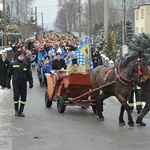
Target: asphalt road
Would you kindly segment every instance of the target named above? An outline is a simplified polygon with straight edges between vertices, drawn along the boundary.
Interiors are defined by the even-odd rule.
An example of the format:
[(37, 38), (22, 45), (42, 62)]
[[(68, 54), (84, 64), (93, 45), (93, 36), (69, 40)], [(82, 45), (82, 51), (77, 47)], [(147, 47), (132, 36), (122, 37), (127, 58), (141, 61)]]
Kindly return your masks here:
[[(147, 125), (146, 127), (141, 127), (137, 125), (134, 127), (130, 127), (127, 125), (123, 126), (119, 126), (118, 118), (120, 109), (120, 105), (117, 100), (113, 96), (105, 101), (104, 109), (104, 113), (105, 121), (100, 121), (97, 116), (93, 113), (91, 108), (86, 109), (86, 110), (79, 107), (67, 107), (65, 112), (62, 114), (58, 113), (56, 106), (56, 102), (54, 102), (52, 108), (46, 108), (44, 101), (45, 87), (40, 87), (39, 84), (36, 72), (33, 72), (34, 78), (34, 89), (28, 89), (27, 103), (25, 107), (25, 111), (26, 117), (24, 118), (14, 116), (13, 103), (12, 96), (12, 89), (5, 92), (4, 97), (0, 102), (0, 150), (5, 150), (8, 146), (7, 150), (143, 150), (150, 150), (150, 114), (145, 117), (144, 120)], [(137, 116), (136, 111), (134, 111), (132, 116), (135, 122)], [(1, 141), (8, 141), (7, 146)], [(127, 124), (127, 116), (125, 112), (125, 120)]]

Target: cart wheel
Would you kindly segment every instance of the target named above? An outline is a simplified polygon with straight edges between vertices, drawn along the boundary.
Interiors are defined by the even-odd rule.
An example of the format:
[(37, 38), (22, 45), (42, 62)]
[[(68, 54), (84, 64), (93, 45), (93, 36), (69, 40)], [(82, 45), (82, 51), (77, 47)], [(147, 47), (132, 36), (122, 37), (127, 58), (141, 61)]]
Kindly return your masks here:
[(64, 106), (65, 102), (64, 99), (60, 96), (59, 98), (58, 96), (57, 105), (57, 109), (59, 113), (64, 113), (64, 112), (66, 108), (65, 104)]
[(45, 97), (45, 103), (46, 107), (51, 107), (52, 105), (52, 101), (48, 99), (48, 92), (46, 90)]
[(96, 114), (96, 106), (92, 106), (92, 109), (95, 114)]

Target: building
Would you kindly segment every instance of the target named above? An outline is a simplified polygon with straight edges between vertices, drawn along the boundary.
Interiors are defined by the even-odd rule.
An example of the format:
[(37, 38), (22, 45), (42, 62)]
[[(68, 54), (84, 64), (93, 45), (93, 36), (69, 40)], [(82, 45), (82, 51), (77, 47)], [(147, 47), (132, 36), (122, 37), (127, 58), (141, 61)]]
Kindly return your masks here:
[(150, 2), (146, 2), (148, 3), (144, 3), (140, 4), (136, 7), (134, 13), (135, 11), (135, 34), (146, 33), (146, 34), (150, 34)]

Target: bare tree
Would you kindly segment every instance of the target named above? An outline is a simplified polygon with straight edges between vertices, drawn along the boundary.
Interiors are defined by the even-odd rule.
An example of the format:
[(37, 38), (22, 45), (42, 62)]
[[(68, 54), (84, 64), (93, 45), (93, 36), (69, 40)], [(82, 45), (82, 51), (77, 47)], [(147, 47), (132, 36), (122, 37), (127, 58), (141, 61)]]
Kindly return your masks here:
[(55, 26), (58, 30), (67, 32), (69, 31), (73, 31), (77, 30), (78, 26), (77, 28), (78, 20), (78, 10), (79, 8), (78, 3), (77, 1), (79, 0), (58, 0), (59, 8), (59, 12), (58, 10), (57, 16), (55, 22)]
[(19, 22), (26, 23), (29, 19), (32, 14), (31, 14), (33, 7), (33, 5), (32, 5), (34, 1), (35, 0), (6, 0), (6, 3), (9, 4), (10, 8), (11, 15), (11, 19), (15, 22)]

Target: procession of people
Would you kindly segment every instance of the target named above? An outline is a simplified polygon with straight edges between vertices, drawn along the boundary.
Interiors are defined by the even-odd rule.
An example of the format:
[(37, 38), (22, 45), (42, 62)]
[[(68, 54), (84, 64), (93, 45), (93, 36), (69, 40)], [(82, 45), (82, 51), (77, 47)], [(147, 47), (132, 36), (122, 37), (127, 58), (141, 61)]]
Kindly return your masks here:
[[(26, 86), (27, 88), (27, 81), (29, 81), (29, 87), (31, 88), (33, 87), (33, 83), (32, 70), (36, 70), (40, 85), (41, 86), (47, 86), (45, 73), (49, 73), (53, 70), (67, 70), (67, 75), (74, 72), (83, 73), (88, 73), (84, 66), (78, 62), (77, 55), (74, 53), (79, 46), (80, 46), (81, 42), (76, 36), (58, 32), (52, 31), (45, 33), (45, 32), (34, 39), (29, 38), (20, 42), (16, 43), (12, 46), (13, 54), (12, 58), (12, 62), (7, 59), (7, 53), (2, 54), (0, 61), (0, 84), (2, 89), (6, 88), (11, 88), (11, 76), (13, 76), (13, 81), (12, 81), (14, 97), (14, 102), (15, 116), (25, 117), (25, 114), (23, 112), (26, 101), (27, 91)], [(93, 68), (103, 64), (102, 58), (100, 52), (96, 49), (92, 48), (91, 55), (93, 64)], [(142, 109), (141, 96), (135, 98), (138, 98), (140, 102), (140, 112)], [(134, 98), (132, 94), (132, 106), (134, 106)], [(142, 126), (146, 124), (136, 121)], [(131, 103), (129, 100), (129, 107)], [(21, 97), (21, 100), (18, 99)]]

